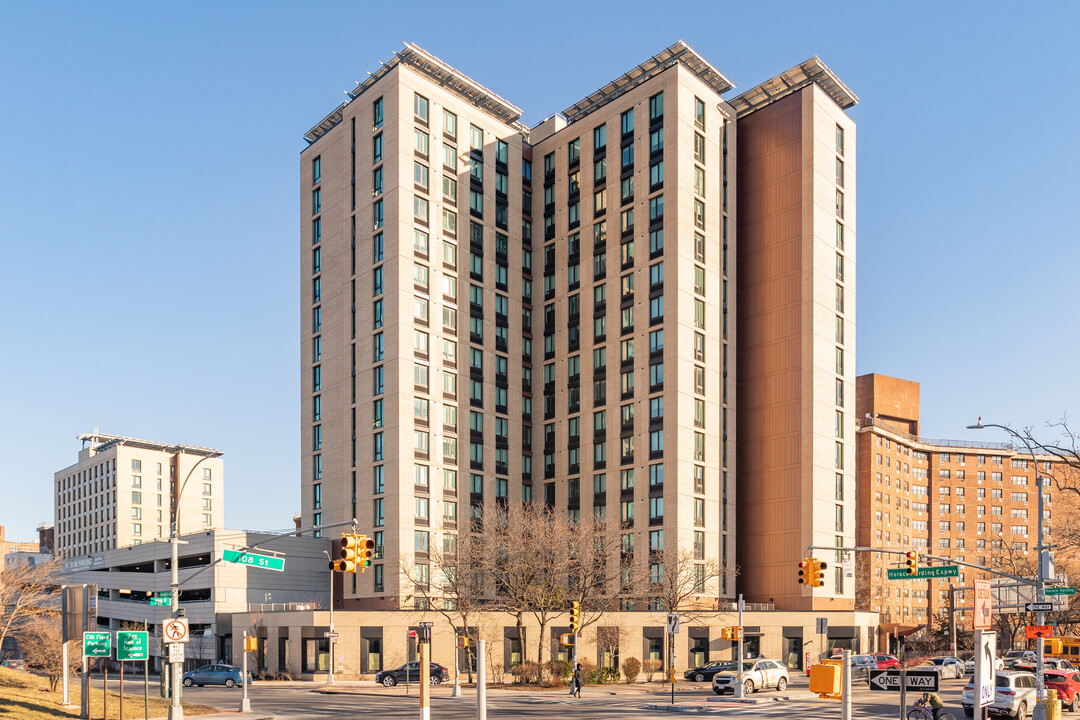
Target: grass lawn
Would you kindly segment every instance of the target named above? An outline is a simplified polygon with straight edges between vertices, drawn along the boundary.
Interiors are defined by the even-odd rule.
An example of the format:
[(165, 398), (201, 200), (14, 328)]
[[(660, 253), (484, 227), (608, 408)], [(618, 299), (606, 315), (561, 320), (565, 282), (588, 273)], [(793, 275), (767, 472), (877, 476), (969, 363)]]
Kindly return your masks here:
[[(69, 699), (74, 707), (66, 709), (61, 705), (62, 691), (60, 684), (55, 692), (49, 692), (47, 679), (30, 673), (0, 668), (0, 720), (48, 720), (56, 718), (79, 718), (80, 692), (78, 678), (72, 678), (69, 687)], [(144, 719), (144, 705), (140, 680), (137, 684), (139, 695), (124, 693), (124, 719)], [(160, 718), (168, 715), (168, 700), (160, 698), (157, 683), (151, 683), (149, 705), (149, 718)], [(103, 697), (100, 689), (92, 689), (90, 696), (90, 718), (103, 718)], [(108, 719), (119, 719), (119, 693), (108, 692)], [(213, 708), (183, 702), (185, 716), (215, 712)]]

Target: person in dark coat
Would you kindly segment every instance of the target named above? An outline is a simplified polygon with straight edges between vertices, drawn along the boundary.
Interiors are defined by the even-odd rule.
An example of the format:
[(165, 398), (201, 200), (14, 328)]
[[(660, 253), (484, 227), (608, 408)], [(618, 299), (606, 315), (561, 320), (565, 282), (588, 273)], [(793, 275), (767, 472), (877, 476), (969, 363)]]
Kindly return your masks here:
[(583, 678), (582, 665), (578, 663), (574, 671), (572, 678), (572, 685), (573, 695), (579, 698), (581, 697), (581, 690), (583, 683)]

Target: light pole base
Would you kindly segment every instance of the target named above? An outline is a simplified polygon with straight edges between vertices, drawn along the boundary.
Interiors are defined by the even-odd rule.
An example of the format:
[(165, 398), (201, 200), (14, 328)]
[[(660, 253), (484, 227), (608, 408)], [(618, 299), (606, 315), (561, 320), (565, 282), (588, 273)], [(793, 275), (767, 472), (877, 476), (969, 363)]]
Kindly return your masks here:
[(242, 698), (240, 703), (239, 712), (247, 713), (251, 712), (250, 698)]
[(1046, 708), (1042, 701), (1037, 700), (1032, 710), (1032, 720), (1047, 720), (1047, 715)]
[[(182, 706), (176, 705), (178, 706), (169, 705), (168, 720), (184, 720), (184, 712)], [(1045, 717), (1042, 719), (1045, 720)]]
[(455, 683), (453, 687), (452, 692), (450, 697), (455, 698), (460, 697), (461, 695), (460, 687), (459, 683), (455, 681)]

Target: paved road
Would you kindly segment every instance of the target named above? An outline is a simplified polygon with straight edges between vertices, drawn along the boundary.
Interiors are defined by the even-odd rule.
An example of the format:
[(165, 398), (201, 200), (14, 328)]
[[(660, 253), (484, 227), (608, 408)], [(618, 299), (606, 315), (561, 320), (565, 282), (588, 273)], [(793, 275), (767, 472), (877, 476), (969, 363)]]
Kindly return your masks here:
[[(309, 683), (256, 683), (250, 689), (251, 707), (258, 717), (273, 716), (282, 720), (307, 720), (311, 718), (354, 718), (375, 716), (388, 720), (419, 717), (416, 686), (407, 696), (403, 687), (390, 689), (374, 686), (338, 685), (336, 694), (324, 694), (325, 685)], [(614, 694), (609, 686), (585, 687), (582, 699), (572, 699), (563, 691), (540, 692), (490, 691), (487, 704), (489, 718), (564, 718), (568, 720), (605, 720), (631, 717), (649, 720), (682, 716), (663, 711), (646, 709), (647, 704), (670, 704), (670, 694), (654, 684), (645, 692), (640, 685), (630, 690), (620, 685)], [(751, 720), (759, 718), (796, 718), (840, 720), (839, 702), (809, 697), (805, 675), (795, 675), (791, 688), (782, 694), (767, 690), (754, 694), (756, 705), (706, 701), (712, 695), (710, 685), (681, 682), (676, 685), (676, 704), (697, 706), (706, 714)], [(859, 687), (853, 694), (853, 718), (900, 718), (899, 693), (870, 691)], [(476, 717), (475, 689), (464, 689), (462, 698), (449, 698), (450, 687), (433, 688), (431, 715), (435, 720), (471, 720)], [(241, 695), (240, 689), (226, 689), (222, 687), (193, 687), (184, 690), (184, 700), (236, 711)], [(947, 708), (963, 720), (959, 700), (964, 681), (946, 679), (940, 692)], [(1066, 720), (1073, 716), (1080, 720), (1080, 715), (1066, 714)], [(909, 693), (909, 705), (916, 697)]]

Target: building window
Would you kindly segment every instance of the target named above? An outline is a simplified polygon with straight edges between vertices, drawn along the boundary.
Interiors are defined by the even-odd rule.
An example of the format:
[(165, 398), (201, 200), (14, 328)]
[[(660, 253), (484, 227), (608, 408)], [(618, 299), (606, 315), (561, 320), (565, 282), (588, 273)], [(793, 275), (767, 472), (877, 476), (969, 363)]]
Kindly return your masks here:
[(662, 92), (652, 96), (649, 100), (650, 120), (654, 120), (662, 118), (664, 111), (663, 98), (663, 94)]
[(381, 97), (373, 102), (373, 130), (382, 127), (384, 118), (384, 107), (383, 98)]
[(621, 132), (623, 136), (633, 134), (634, 130), (634, 110), (630, 109), (622, 113), (620, 122)]

